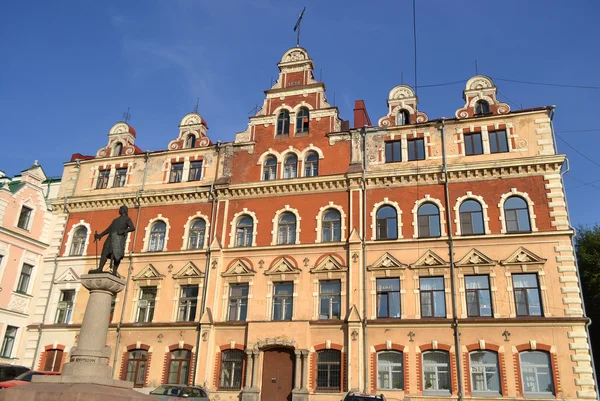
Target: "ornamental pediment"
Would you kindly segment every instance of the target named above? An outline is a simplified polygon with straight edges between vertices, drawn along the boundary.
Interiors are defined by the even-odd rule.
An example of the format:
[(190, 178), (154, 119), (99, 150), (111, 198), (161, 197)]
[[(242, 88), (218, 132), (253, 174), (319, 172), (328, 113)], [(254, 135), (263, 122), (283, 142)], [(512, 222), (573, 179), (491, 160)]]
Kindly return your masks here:
[(297, 266), (294, 260), (290, 258), (283, 256), (274, 261), (269, 269), (264, 273), (265, 275), (286, 274), (297, 274), (301, 272), (301, 271)]
[(474, 248), (473, 248), (461, 259), (457, 263), (456, 261), (456, 266), (460, 267), (464, 267), (487, 266), (492, 267), (496, 265), (497, 261), (493, 260), (481, 252)]
[(225, 272), (220, 275), (224, 277), (247, 276), (253, 276), (256, 272), (252, 269), (252, 265), (250, 261), (244, 258), (239, 258), (230, 263), (230, 264)]
[(385, 269), (402, 269), (407, 267), (408, 265), (401, 262), (396, 258), (387, 252), (380, 256), (372, 265), (368, 266), (368, 270)]
[(165, 276), (159, 273), (155, 267), (151, 264), (148, 264), (147, 266), (143, 268), (140, 272), (132, 277), (132, 280), (162, 280)]
[(79, 282), (80, 280), (79, 276), (71, 269), (73, 268), (69, 268), (64, 272), (59, 276), (59, 277), (55, 279), (54, 283), (56, 284), (61, 283), (68, 283)]
[(191, 261), (190, 261), (184, 265), (182, 269), (181, 269), (175, 274), (173, 276), (174, 279), (196, 278), (200, 278), (204, 277), (204, 273)]
[(536, 264), (544, 264), (547, 259), (542, 258), (538, 256), (529, 250), (523, 247), (521, 247), (518, 249), (506, 259), (500, 262), (503, 265), (513, 265)]
[(429, 250), (419, 258), (415, 263), (410, 266), (413, 268), (426, 268), (445, 267), (449, 267), (449, 263), (432, 251)]
[(317, 262), (311, 271), (311, 273), (326, 272), (335, 272), (340, 271), (342, 272), (347, 271), (347, 266), (344, 266), (341, 260), (340, 260), (335, 256), (331, 254), (327, 254), (329, 255), (322, 256)]

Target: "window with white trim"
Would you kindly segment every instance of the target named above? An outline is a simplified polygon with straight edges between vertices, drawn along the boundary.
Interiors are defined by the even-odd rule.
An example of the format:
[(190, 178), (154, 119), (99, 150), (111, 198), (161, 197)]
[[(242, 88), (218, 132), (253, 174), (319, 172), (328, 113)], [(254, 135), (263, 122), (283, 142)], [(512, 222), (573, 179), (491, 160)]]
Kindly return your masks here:
[(341, 215), (339, 211), (335, 209), (328, 209), (323, 213), (322, 222), (322, 242), (337, 242), (341, 241)]
[(526, 396), (535, 396), (554, 395), (554, 387), (552, 373), (552, 369), (550, 361), (550, 356), (547, 352), (539, 351), (524, 351), (519, 354), (521, 372), (523, 387), (523, 391)]
[(184, 163), (180, 162), (182, 163), (172, 163), (171, 166), (169, 177), (169, 183), (177, 183), (182, 182), (183, 176)]
[(75, 229), (72, 238), (70, 253), (70, 256), (82, 256), (84, 252), (87, 239), (88, 231), (86, 226), (80, 226)]
[(124, 187), (126, 182), (127, 168), (117, 168), (115, 172), (115, 175), (113, 181), (113, 187)]
[(197, 304), (199, 289), (198, 285), (187, 285), (180, 288), (180, 294), (178, 312), (178, 321), (194, 321), (196, 316)]
[(483, 154), (483, 146), (481, 133), (470, 133), (464, 134), (465, 154), (466, 156), (473, 155), (479, 155)]
[(419, 280), (421, 315), (423, 317), (428, 317), (445, 318), (446, 316), (445, 296), (444, 279), (443, 277), (421, 277)]
[(0, 350), (0, 357), (7, 358), (11, 358), (14, 345), (15, 344), (18, 327), (7, 325), (1, 349)]
[(500, 395), (500, 377), (499, 372), (498, 357), (495, 352), (480, 350), (482, 351), (474, 351), (469, 354), (471, 374), (471, 385), (473, 393), (480, 393)]
[(504, 209), (506, 228), (507, 233), (531, 232), (531, 224), (528, 205), (524, 199), (518, 196), (510, 196), (504, 203)]
[(396, 351), (381, 351), (377, 353), (377, 390), (404, 390), (404, 380), (403, 353)]
[(204, 245), (205, 240), (206, 222), (202, 219), (196, 219), (191, 223), (189, 231), (188, 249), (202, 249)]
[(332, 319), (340, 319), (341, 315), (341, 280), (327, 280), (319, 282), (319, 319), (323, 320)]
[(154, 313), (156, 299), (157, 293), (157, 287), (140, 287), (140, 296), (137, 302), (137, 312), (136, 323), (143, 323), (152, 322)]
[(75, 290), (62, 290), (60, 294), (55, 321), (56, 324), (64, 324), (69, 323), (71, 318), (74, 304), (75, 294)]
[(275, 157), (273, 156), (268, 156), (265, 160), (263, 167), (263, 180), (273, 180), (277, 179), (277, 161)]
[(508, 139), (506, 130), (500, 130), (488, 132), (488, 135), (490, 147), (490, 153), (503, 153), (509, 151), (508, 146)]
[(439, 208), (435, 204), (428, 202), (422, 204), (419, 208), (417, 212), (418, 218), (418, 236), (421, 238), (434, 237), (438, 237), (441, 235), (440, 214)]
[(296, 114), (296, 133), (308, 133), (309, 131), (309, 111), (307, 108), (303, 107), (299, 109), (299, 110)]
[(252, 246), (253, 238), (253, 233), (254, 223), (252, 217), (247, 215), (243, 215), (239, 217), (236, 227), (236, 247), (245, 247)]
[(465, 276), (466, 298), (467, 308), (467, 315), (470, 317), (492, 317), (492, 307), (490, 290), (489, 279), (488, 275), (471, 275), (469, 276)]
[(296, 217), (293, 213), (289, 212), (285, 212), (280, 215), (278, 222), (278, 244), (295, 244), (296, 240)]
[(293, 294), (294, 286), (293, 282), (278, 282), (274, 283), (273, 300), (273, 307), (272, 320), (292, 320), (293, 302)]
[(228, 350), (224, 350), (221, 355), (221, 361), (219, 387), (221, 389), (240, 389), (242, 386), (242, 378), (244, 355), (244, 351), (232, 349)]
[(289, 179), (290, 178), (296, 178), (297, 176), (298, 157), (294, 154), (290, 154), (285, 158), (284, 165), (284, 171), (283, 178)]
[(27, 294), (34, 266), (24, 263), (20, 273), (16, 291), (23, 294)]
[(194, 148), (196, 144), (196, 136), (193, 134), (189, 134), (186, 138), (184, 146), (184, 148)]
[(424, 394), (433, 392), (450, 393), (450, 377), (449, 354), (448, 352), (436, 350), (437, 351), (427, 351), (422, 354), (423, 362), (423, 386)]
[(200, 180), (202, 176), (202, 172), (203, 162), (201, 161), (194, 161), (190, 163), (190, 165), (188, 177), (188, 181), (198, 181)]
[(282, 110), (279, 114), (277, 118), (277, 130), (276, 135), (280, 136), (281, 135), (289, 135), (290, 123), (290, 118), (289, 111), (287, 110)]
[(513, 274), (512, 276), (514, 297), (515, 297), (516, 311), (517, 316), (542, 316), (542, 308), (538, 278), (536, 273), (527, 273), (525, 274)]
[(248, 297), (249, 287), (248, 283), (242, 283), (240, 284), (231, 284), (230, 288), (228, 304), (228, 321), (246, 321), (248, 302)]
[(490, 114), (490, 106), (488, 102), (482, 99), (481, 99), (476, 102), (475, 107), (475, 111), (474, 115), (477, 116), (482, 116)]
[(29, 230), (31, 217), (33, 212), (33, 209), (24, 205), (21, 208), (17, 225), (18, 228), (20, 228), (24, 230)]
[(163, 220), (159, 220), (154, 223), (151, 228), (150, 236), (149, 241), (148, 251), (153, 252), (161, 251), (164, 249), (166, 233), (166, 224)]
[(484, 234), (485, 232), (482, 207), (480, 203), (471, 199), (463, 202), (460, 206), (459, 210), (461, 229), (461, 235), (475, 235)]
[(99, 170), (98, 175), (96, 186), (96, 189), (104, 189), (108, 187), (108, 183), (110, 174), (110, 169), (106, 169), (102, 170)]
[(305, 176), (308, 177), (314, 176), (318, 176), (319, 164), (319, 157), (317, 153), (312, 151), (307, 154), (307, 155), (304, 162)]
[(385, 205), (380, 207), (377, 211), (376, 218), (376, 233), (377, 237), (376, 238), (380, 240), (385, 239), (398, 239), (398, 227), (397, 220), (398, 218), (396, 209), (389, 205)]
[(408, 152), (408, 160), (411, 161), (421, 160), (425, 160), (425, 146), (423, 138), (416, 138), (407, 140)]

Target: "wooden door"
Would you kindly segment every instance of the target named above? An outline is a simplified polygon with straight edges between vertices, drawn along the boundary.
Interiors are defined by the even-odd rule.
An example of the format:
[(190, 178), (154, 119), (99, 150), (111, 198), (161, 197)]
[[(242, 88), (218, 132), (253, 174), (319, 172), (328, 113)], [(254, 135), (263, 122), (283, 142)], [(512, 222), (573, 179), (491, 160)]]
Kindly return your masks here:
[(261, 393), (261, 401), (291, 401), (292, 395), (294, 372), (294, 356), (293, 351), (283, 348), (277, 348), (264, 351), (262, 380)]

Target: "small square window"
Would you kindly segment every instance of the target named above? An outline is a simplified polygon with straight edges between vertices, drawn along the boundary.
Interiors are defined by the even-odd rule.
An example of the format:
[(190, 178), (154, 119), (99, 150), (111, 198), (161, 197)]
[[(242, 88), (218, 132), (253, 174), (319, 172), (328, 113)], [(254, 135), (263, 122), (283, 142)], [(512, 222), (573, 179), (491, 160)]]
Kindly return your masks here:
[(508, 141), (507, 134), (505, 130), (495, 131), (489, 132), (490, 152), (493, 153), (503, 153), (509, 151), (508, 146)]
[(410, 161), (421, 160), (425, 160), (425, 153), (424, 138), (419, 138), (417, 139), (410, 139), (407, 141), (408, 149), (408, 160)]
[(169, 183), (177, 183), (182, 181), (183, 173), (183, 168), (184, 164), (182, 163), (172, 163), (170, 173), (169, 179)]
[(400, 140), (396, 141), (389, 141), (385, 143), (385, 163), (400, 162), (401, 160), (401, 141)]
[(30, 208), (26, 206), (22, 206), (17, 224), (18, 228), (25, 229), (23, 230), (28, 230), (33, 209)]
[(472, 133), (470, 134), (465, 134), (464, 137), (465, 151), (465, 155), (478, 155), (483, 154), (482, 140), (481, 133)]

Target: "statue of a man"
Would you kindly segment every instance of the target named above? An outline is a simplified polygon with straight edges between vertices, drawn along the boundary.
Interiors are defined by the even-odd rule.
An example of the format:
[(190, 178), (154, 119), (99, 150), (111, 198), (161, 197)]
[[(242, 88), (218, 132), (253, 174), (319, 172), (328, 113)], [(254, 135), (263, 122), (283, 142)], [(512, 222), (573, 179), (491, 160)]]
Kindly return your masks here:
[(112, 272), (113, 275), (117, 275), (117, 270), (119, 265), (125, 254), (125, 244), (128, 233), (135, 230), (132, 220), (128, 216), (128, 207), (124, 205), (120, 207), (119, 212), (120, 216), (112, 221), (109, 227), (100, 234), (96, 233), (94, 237), (96, 241), (100, 240), (104, 235), (108, 234), (108, 238), (104, 243), (101, 256), (100, 263), (97, 269), (92, 269), (87, 273), (101, 273), (108, 258), (111, 260)]

